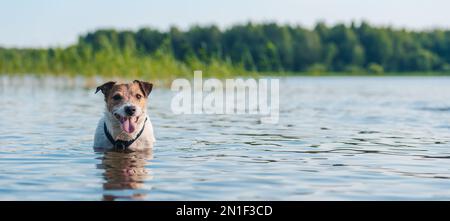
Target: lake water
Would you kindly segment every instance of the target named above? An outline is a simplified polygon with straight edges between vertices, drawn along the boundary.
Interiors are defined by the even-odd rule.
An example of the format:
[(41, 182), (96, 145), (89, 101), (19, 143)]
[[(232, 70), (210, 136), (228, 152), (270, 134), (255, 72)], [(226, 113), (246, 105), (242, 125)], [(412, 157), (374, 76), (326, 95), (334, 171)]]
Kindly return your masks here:
[(153, 151), (142, 153), (94, 152), (92, 145), (94, 132), (98, 119), (102, 116), (104, 107), (102, 94), (94, 94), (94, 89), (83, 87), (80, 79), (46, 78), (39, 80), (30, 77), (20, 78), (0, 77), (0, 200), (416, 200), (450, 200), (450, 77), (292, 77), (280, 79), (280, 119), (278, 124), (261, 124), (257, 115), (174, 115), (170, 110), (170, 101), (174, 93), (167, 89), (154, 89), (150, 97), (149, 110), (157, 141)]

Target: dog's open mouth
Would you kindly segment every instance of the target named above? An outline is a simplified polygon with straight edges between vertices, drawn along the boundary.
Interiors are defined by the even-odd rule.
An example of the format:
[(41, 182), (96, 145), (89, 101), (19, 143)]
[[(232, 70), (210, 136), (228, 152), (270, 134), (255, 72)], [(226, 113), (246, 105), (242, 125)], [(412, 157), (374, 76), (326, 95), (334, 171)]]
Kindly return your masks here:
[(137, 116), (128, 116), (124, 117), (119, 115), (120, 114), (114, 114), (115, 117), (119, 120), (122, 130), (128, 133), (132, 133), (135, 131), (136, 127), (139, 117)]

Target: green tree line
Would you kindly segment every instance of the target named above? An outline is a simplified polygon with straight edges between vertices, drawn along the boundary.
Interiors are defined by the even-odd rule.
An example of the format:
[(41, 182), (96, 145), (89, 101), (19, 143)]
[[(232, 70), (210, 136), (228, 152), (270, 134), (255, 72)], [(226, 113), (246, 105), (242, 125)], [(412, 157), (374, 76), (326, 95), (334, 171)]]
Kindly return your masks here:
[(91, 75), (114, 75), (168, 77), (191, 75), (192, 70), (199, 69), (210, 75), (225, 76), (260, 72), (264, 73), (299, 72), (315, 73), (336, 72), (359, 73), (408, 72), (450, 72), (450, 30), (411, 31), (389, 27), (375, 27), (363, 21), (359, 24), (338, 24), (330, 27), (324, 23), (317, 23), (314, 28), (308, 29), (300, 26), (284, 25), (273, 23), (256, 24), (252, 23), (236, 25), (223, 30), (215, 26), (193, 26), (187, 30), (181, 30), (174, 26), (165, 32), (150, 28), (145, 28), (135, 31), (99, 30), (79, 37), (77, 43), (65, 48), (32, 49), (14, 48), (0, 48), (0, 73), (61, 73)]

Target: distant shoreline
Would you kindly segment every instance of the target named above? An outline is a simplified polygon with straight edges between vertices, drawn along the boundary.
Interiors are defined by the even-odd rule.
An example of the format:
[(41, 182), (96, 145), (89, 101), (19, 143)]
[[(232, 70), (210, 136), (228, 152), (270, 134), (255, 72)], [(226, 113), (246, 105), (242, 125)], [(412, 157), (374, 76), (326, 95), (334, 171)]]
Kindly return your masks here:
[(0, 73), (48, 73), (93, 76), (117, 76), (171, 79), (178, 77), (188, 78), (194, 70), (202, 70), (205, 77), (224, 78), (238, 76), (257, 76), (272, 73), (279, 75), (305, 75), (309, 76), (348, 75), (352, 76), (361, 75), (424, 75), (428, 76), (447, 75), (450, 71), (450, 30), (415, 31), (379, 26), (373, 26), (365, 22), (346, 24), (338, 24), (331, 26), (319, 22), (312, 29), (299, 26), (270, 23), (251, 23), (235, 25), (223, 30), (214, 25), (194, 26), (187, 30), (181, 30), (175, 27), (165, 32), (146, 27), (135, 31), (123, 31), (112, 29), (100, 29), (79, 37), (78, 42), (73, 45), (63, 48), (21, 49), (0, 47)]
[(413, 76), (450, 76), (450, 72), (389, 72), (376, 74), (372, 73), (362, 73), (364, 72), (359, 73), (337, 72), (312, 73), (308, 72), (299, 72), (295, 73), (278, 73), (272, 74), (260, 73), (259, 76), (281, 77), (282, 76), (289, 77), (302, 76), (309, 77), (307, 76), (316, 77), (325, 77), (332, 76), (330, 77), (336, 76), (349, 77), (359, 77), (357, 76), (366, 77), (372, 77), (395, 76), (406, 76), (404, 77)]
[[(210, 73), (206, 75), (206, 78), (210, 78), (212, 77), (220, 79), (233, 78), (244, 78), (253, 77), (257, 78), (264, 77), (387, 77), (391, 76), (406, 77), (410, 77), (415, 76), (424, 77), (428, 76), (432, 77), (437, 76), (446, 76), (450, 77), (450, 72), (390, 72), (378, 74), (368, 73), (359, 73), (337, 72), (312, 73), (308, 72), (279, 72), (275, 73), (255, 72), (248, 73), (232, 75), (224, 77), (222, 76), (216, 76)], [(62, 77), (75, 78), (79, 77), (86, 78), (91, 78), (124, 79), (123, 80), (144, 77), (148, 76), (139, 76), (117, 75), (104, 75), (100, 74), (94, 75), (77, 74), (59, 73), (0, 73), (0, 76), (17, 77)], [(150, 78), (157, 80), (172, 80), (178, 78), (185, 78), (189, 79), (193, 77), (193, 72), (181, 75), (171, 75), (172, 78), (163, 77), (157, 78), (159, 77)]]

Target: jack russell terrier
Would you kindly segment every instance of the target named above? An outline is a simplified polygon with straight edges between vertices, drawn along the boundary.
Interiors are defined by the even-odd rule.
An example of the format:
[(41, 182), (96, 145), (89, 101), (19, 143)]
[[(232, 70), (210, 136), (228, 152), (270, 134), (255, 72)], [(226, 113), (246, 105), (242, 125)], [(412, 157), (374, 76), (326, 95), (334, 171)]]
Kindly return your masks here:
[(104, 115), (98, 123), (94, 140), (94, 149), (104, 149), (106, 150), (113, 149), (137, 151), (152, 148), (155, 141), (152, 124), (146, 112), (147, 100), (153, 86), (151, 83), (135, 80), (131, 83), (125, 84), (117, 84), (111, 81), (97, 87), (96, 92), (101, 91), (104, 95), (104, 99), (106, 103), (106, 109)]

